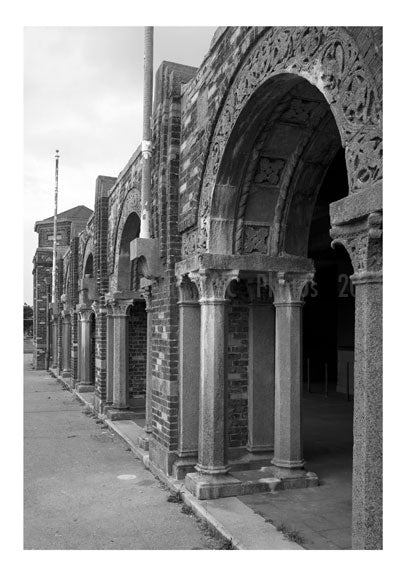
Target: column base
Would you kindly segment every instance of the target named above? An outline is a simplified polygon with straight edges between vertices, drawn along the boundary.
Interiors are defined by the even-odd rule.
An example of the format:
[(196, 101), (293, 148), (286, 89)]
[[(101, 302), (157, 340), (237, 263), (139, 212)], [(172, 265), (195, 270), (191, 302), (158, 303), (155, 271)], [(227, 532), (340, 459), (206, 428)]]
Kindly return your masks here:
[(203, 474), (197, 472), (187, 474), (185, 478), (185, 487), (196, 497), (201, 500), (222, 498), (223, 497), (236, 496), (241, 494), (241, 481), (227, 474)]
[(185, 478), (186, 474), (190, 473), (194, 473), (197, 462), (197, 454), (187, 456), (180, 456), (174, 463), (172, 469), (172, 476), (177, 479), (181, 480)]
[(94, 392), (95, 388), (93, 384), (88, 383), (84, 382), (81, 382), (76, 385), (76, 391), (80, 393), (90, 392)]
[(71, 376), (70, 370), (64, 370), (61, 372), (61, 376), (64, 378), (67, 378)]
[(144, 434), (138, 438), (138, 444), (141, 449), (148, 452), (149, 450), (149, 434), (144, 431)]
[(274, 450), (274, 446), (273, 444), (261, 445), (252, 445), (252, 446), (247, 444), (246, 449), (248, 451), (252, 453), (273, 452)]
[(272, 460), (271, 464), (276, 467), (288, 469), (303, 469), (304, 467), (305, 462), (303, 459), (294, 461), (292, 460), (284, 460), (278, 459), (274, 457)]
[(113, 406), (107, 406), (104, 410), (105, 415), (112, 421), (121, 420), (134, 420), (140, 417), (138, 414), (126, 408), (117, 408)]
[(285, 489), (315, 487), (319, 485), (319, 481), (318, 477), (314, 472), (308, 471), (306, 469), (279, 467), (280, 466), (271, 465), (271, 466), (262, 468), (260, 471), (281, 481), (281, 487)]

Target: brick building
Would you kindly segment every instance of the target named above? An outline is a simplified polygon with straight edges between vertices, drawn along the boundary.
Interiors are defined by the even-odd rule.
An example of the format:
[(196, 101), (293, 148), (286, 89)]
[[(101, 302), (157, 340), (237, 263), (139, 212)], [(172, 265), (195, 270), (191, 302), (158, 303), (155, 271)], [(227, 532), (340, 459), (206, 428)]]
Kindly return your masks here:
[(40, 243), (34, 259), (34, 367), (46, 368), (48, 360), (80, 392), (94, 392), (95, 411), (111, 419), (146, 420), (140, 442), (148, 452), (151, 471), (184, 480), (186, 488), (199, 498), (212, 498), (243, 493), (244, 483), (233, 471), (266, 467), (273, 478), (284, 485), (315, 486), (319, 480), (304, 467), (302, 420), (303, 383), (311, 370), (314, 382), (326, 382), (338, 393), (354, 396), (352, 533), (354, 548), (371, 549), (382, 547), (382, 30), (377, 28), (293, 27), (219, 27), (199, 69), (163, 61), (156, 74), (153, 116), (152, 197), (152, 239), (140, 238), (141, 148), (137, 149), (117, 178), (97, 176), (94, 212), (80, 206), (58, 216), (58, 304), (49, 308), (49, 281), (52, 263), (52, 218), (35, 223)]

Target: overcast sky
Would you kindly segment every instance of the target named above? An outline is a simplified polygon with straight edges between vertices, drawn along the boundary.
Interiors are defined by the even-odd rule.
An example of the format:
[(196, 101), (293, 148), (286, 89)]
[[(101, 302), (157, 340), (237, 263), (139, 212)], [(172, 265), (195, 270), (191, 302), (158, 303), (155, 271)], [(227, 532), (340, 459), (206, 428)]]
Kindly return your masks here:
[[(38, 241), (38, 235), (34, 231), (34, 222), (52, 216), (54, 203), (54, 156), (56, 147), (60, 150), (59, 198), (58, 213), (80, 204), (94, 208), (94, 188), (97, 175), (117, 176), (139, 144), (142, 136), (143, 27), (31, 27), (25, 28), (24, 39), (24, 301), (32, 305), (32, 260)], [(154, 42), (154, 70), (164, 60), (199, 66), (208, 49), (216, 27), (156, 27)]]

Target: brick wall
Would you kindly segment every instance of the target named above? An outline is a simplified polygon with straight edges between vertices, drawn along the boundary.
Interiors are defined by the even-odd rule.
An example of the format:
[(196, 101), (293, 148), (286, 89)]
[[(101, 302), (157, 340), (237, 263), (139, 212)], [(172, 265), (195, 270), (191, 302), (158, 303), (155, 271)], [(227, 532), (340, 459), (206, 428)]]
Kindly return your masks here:
[(35, 296), (34, 303), (34, 331), (33, 340), (34, 344), (33, 363), (35, 369), (42, 370), (46, 368), (46, 359), (48, 308), (47, 310), (52, 274), (52, 251), (45, 249), (38, 249), (34, 258), (34, 292)]
[[(39, 240), (38, 247), (46, 247), (53, 248), (53, 240), (51, 236), (53, 237), (53, 221), (47, 225), (40, 223), (38, 232), (39, 236)], [(58, 246), (69, 246), (70, 240), (71, 222), (57, 222), (57, 242)]]
[(128, 323), (128, 374), (129, 398), (139, 395), (145, 395), (146, 389), (146, 365), (147, 343), (147, 314), (145, 310), (145, 301), (134, 302), (134, 305), (130, 307)]
[(228, 308), (228, 337), (227, 396), (227, 424), (228, 446), (233, 447), (246, 446), (248, 438), (248, 313), (248, 296), (244, 282), (232, 283), (232, 295)]
[(189, 80), (194, 73), (195, 69), (163, 62), (156, 75), (153, 140), (155, 148), (152, 173), (153, 191), (153, 226), (154, 234), (158, 235), (160, 252), (164, 270), (164, 275), (152, 288), (152, 446), (150, 454), (154, 463), (165, 470), (170, 471), (171, 463), (178, 445), (178, 332), (179, 328), (178, 295), (174, 273), (174, 265), (180, 259), (181, 249), (181, 242), (178, 227), (180, 120), (181, 116), (180, 106), (181, 84)]

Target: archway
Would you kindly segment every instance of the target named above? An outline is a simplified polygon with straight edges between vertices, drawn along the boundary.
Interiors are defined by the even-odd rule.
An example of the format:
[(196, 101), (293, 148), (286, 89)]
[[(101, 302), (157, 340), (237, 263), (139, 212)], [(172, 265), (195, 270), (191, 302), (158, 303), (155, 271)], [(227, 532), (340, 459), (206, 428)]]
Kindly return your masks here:
[[(239, 267), (240, 283), (231, 285), (228, 294), (230, 301), (223, 330), (228, 338), (226, 353), (226, 402), (224, 436), (226, 458), (221, 458), (222, 449), (213, 450), (215, 465), (210, 462), (211, 454), (200, 440), (198, 470), (208, 474), (221, 474), (231, 465), (232, 474), (240, 479), (236, 471), (273, 465), (273, 472), (283, 482), (292, 477), (297, 487), (314, 486), (317, 478), (303, 474), (302, 427), (302, 334), (301, 323), (302, 291), (312, 274), (313, 264), (309, 258), (309, 239), (320, 241), (323, 249), (330, 248), (329, 204), (348, 193), (347, 177), (340, 136), (335, 119), (325, 98), (314, 85), (294, 74), (279, 74), (259, 87), (241, 112), (228, 140), (219, 164), (206, 222), (208, 261), (220, 262), (225, 274)], [(218, 269), (212, 274), (214, 279), (209, 290), (209, 271), (200, 272), (201, 300), (207, 307), (202, 317), (208, 333), (215, 332), (219, 342), (223, 338), (208, 308), (213, 305), (222, 306)], [(320, 192), (325, 181), (327, 187), (336, 163), (340, 164), (342, 179), (332, 196)], [(312, 231), (320, 211), (323, 217), (322, 238)], [(218, 363), (211, 367), (210, 358), (205, 357), (203, 365), (209, 376)], [(261, 282), (264, 277), (272, 288), (274, 304), (270, 293)], [(218, 398), (220, 394), (220, 379), (212, 385)], [(201, 351), (211, 344), (202, 342)], [(315, 273), (321, 273), (319, 263)], [(212, 409), (207, 401), (207, 413)]]
[(88, 277), (93, 278), (94, 273), (93, 262), (93, 254), (91, 251), (87, 256), (85, 263), (84, 270), (84, 276)]
[(136, 280), (134, 277), (135, 269), (130, 259), (130, 242), (139, 236), (140, 226), (140, 219), (136, 212), (132, 212), (128, 216), (125, 222), (120, 238), (118, 238), (119, 245), (117, 257), (117, 289), (120, 291), (129, 291), (133, 289), (136, 284)]

